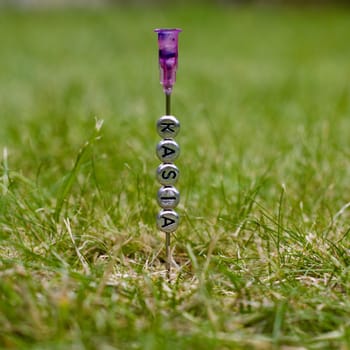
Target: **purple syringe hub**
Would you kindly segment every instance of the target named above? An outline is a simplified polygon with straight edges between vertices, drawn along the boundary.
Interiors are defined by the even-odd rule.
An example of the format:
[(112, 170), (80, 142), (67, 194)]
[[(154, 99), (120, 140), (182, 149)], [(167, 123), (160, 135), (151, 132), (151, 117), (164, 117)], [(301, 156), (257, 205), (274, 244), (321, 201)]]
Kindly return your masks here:
[(160, 72), (160, 81), (163, 87), (164, 92), (168, 95), (170, 95), (172, 91), (173, 86), (176, 80), (176, 72), (178, 64), (178, 36), (182, 29), (156, 29), (154, 30), (158, 35), (159, 58)]

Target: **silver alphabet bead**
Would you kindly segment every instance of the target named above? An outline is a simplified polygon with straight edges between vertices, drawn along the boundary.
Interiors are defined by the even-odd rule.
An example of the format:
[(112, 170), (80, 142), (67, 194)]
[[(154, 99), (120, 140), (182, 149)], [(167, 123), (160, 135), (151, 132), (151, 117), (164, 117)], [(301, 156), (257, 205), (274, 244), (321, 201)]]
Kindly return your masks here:
[(160, 160), (165, 163), (171, 163), (175, 161), (178, 157), (180, 153), (180, 148), (178, 144), (173, 140), (169, 139), (164, 139), (166, 140), (161, 140), (158, 144), (156, 150), (157, 155)]
[(162, 116), (157, 122), (157, 130), (159, 135), (163, 138), (174, 138), (178, 133), (180, 129), (180, 124), (178, 120), (173, 116)]
[(161, 210), (157, 216), (157, 225), (158, 229), (164, 232), (169, 233), (170, 233), (176, 230), (179, 224), (179, 215), (173, 210)]
[(164, 187), (162, 187), (158, 190), (157, 197), (158, 205), (164, 209), (171, 209), (175, 208), (178, 204), (180, 200), (180, 194), (178, 190), (174, 187), (172, 186), (168, 186)]
[(162, 164), (158, 166), (156, 174), (158, 182), (164, 186), (171, 186), (176, 184), (180, 175), (179, 169), (173, 164)]

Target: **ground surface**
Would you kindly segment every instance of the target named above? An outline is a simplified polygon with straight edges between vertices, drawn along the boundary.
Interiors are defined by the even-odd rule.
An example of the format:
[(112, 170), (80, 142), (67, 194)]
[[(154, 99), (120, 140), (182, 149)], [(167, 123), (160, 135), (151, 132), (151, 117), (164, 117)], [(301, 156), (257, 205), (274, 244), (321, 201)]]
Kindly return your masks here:
[[(1, 155), (0, 240), (0, 347), (7, 349), (287, 349), (346, 349), (350, 347), (350, 271), (349, 267), (350, 193), (350, 94), (350, 13), (342, 10), (304, 10), (183, 8), (174, 10), (125, 9), (27, 13), (1, 10), (0, 16), (0, 137)], [(156, 135), (155, 122), (163, 114), (164, 102), (158, 79), (156, 37), (152, 30), (162, 26), (182, 27), (178, 78), (173, 97), (173, 112), (181, 120), (182, 129), (178, 139), (183, 152), (177, 164), (181, 170), (181, 227), (172, 239), (174, 262), (171, 286), (164, 281), (164, 236), (155, 229), (157, 183), (154, 174), (158, 161), (155, 156)]]

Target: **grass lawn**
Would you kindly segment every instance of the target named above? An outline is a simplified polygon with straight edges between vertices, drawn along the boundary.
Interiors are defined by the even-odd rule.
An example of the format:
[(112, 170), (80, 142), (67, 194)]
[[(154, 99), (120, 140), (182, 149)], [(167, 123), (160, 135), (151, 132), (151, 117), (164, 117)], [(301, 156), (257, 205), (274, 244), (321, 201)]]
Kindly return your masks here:
[[(159, 349), (163, 350), (184, 349), (350, 349), (350, 137), (350, 12), (339, 9), (266, 9), (189, 7), (174, 9), (110, 9), (91, 11), (25, 12), (1, 9), (0, 19), (0, 349)], [(183, 152), (177, 163), (181, 171), (179, 186), (182, 198), (178, 210), (182, 219), (180, 228), (172, 237), (173, 265), (171, 285), (164, 278), (164, 235), (155, 229), (157, 183), (155, 179), (157, 134), (155, 124), (164, 111), (164, 100), (158, 76), (156, 36), (152, 29), (164, 26), (181, 27), (178, 77), (173, 96), (173, 113), (181, 122), (182, 129), (177, 139)]]

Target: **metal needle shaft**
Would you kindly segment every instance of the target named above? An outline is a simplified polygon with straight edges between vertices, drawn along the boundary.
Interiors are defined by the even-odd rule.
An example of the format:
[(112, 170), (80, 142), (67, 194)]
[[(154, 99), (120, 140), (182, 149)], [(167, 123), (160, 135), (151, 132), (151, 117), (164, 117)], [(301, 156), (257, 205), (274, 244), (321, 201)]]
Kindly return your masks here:
[(166, 115), (171, 115), (171, 94), (166, 93), (165, 96), (166, 98), (165, 103)]
[(171, 257), (170, 240), (170, 233), (166, 233), (166, 263), (167, 279), (170, 283), (171, 273)]

